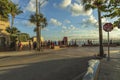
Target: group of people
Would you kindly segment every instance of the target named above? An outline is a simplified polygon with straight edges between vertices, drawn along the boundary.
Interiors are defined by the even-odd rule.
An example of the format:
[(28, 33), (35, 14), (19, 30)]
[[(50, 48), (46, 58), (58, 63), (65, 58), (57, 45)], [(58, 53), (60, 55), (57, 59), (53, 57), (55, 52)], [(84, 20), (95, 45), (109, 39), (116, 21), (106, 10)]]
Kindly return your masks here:
[[(37, 42), (35, 41), (30, 41), (26, 44), (24, 44), (20, 41), (18, 41), (17, 46), (17, 50), (19, 51), (28, 49), (27, 50), (29, 49), (30, 50), (36, 50), (37, 46)], [(62, 41), (52, 41), (48, 40), (48, 41), (41, 42), (40, 45), (42, 48), (47, 49), (51, 49), (55, 47), (53, 46), (60, 46), (66, 44)]]
[(37, 42), (36, 41), (32, 43), (30, 40), (29, 43), (26, 45), (21, 43), (23, 42), (19, 41), (17, 45), (17, 50), (20, 51), (26, 49), (27, 49), (31, 50), (33, 47), (34, 51), (37, 47)]

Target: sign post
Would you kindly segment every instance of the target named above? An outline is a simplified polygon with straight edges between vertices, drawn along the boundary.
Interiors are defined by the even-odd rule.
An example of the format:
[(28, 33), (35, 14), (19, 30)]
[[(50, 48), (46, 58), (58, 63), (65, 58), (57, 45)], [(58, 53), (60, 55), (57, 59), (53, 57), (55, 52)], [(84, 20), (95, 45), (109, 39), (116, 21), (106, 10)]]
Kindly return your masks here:
[(110, 43), (109, 36), (109, 32), (113, 30), (113, 26), (112, 23), (105, 23), (103, 26), (103, 30), (107, 32), (108, 34), (108, 57), (107, 59), (109, 62), (110, 58)]
[(108, 34), (108, 62), (110, 59), (110, 45), (109, 36), (109, 32), (107, 32)]
[(118, 23), (118, 27), (120, 30), (120, 20)]

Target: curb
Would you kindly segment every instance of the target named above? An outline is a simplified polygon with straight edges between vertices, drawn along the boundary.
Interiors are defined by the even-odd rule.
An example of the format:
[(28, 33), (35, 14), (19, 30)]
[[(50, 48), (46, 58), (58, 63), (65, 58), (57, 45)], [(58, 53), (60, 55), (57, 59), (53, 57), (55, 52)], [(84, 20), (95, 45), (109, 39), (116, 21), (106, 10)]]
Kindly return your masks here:
[(97, 80), (98, 79), (98, 75), (100, 67), (100, 60), (95, 59), (93, 60), (89, 60), (88, 62), (89, 66), (87, 71), (83, 78), (83, 80)]

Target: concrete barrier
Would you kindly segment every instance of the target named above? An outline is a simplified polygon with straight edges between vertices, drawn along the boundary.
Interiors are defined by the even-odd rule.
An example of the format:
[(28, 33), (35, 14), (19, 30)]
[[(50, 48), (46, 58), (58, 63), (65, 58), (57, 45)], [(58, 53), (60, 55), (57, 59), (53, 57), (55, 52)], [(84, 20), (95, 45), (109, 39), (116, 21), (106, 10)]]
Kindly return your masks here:
[(88, 69), (86, 73), (83, 78), (83, 80), (97, 80), (99, 70), (99, 66), (100, 62), (99, 60), (90, 60), (88, 63), (89, 65)]

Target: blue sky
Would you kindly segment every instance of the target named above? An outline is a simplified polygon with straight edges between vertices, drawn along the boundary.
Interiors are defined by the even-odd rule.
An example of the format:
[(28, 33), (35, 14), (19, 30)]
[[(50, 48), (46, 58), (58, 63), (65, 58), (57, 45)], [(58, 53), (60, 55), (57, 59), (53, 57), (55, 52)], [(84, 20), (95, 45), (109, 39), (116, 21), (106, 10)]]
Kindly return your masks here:
[[(42, 30), (42, 36), (43, 36), (45, 40), (61, 40), (64, 36), (68, 36), (69, 39), (78, 39), (85, 38), (83, 39), (90, 38), (97, 38), (98, 40), (98, 28), (97, 15), (97, 11), (95, 10), (84, 11), (83, 6), (80, 1), (81, 0), (49, 0), (43, 4), (40, 9), (41, 13), (43, 13), (45, 17), (46, 17), (48, 22), (48, 26)], [(31, 35), (29, 36), (35, 36), (36, 34), (33, 30), (35, 26), (35, 25), (32, 24), (27, 20), (31, 14), (35, 13), (36, 8), (35, 3), (36, 0), (11, 0), (15, 3), (19, 4), (19, 5), (24, 12), (24, 13), (21, 14), (17, 16), (16, 17), (14, 26), (18, 28), (21, 32), (25, 32), (29, 34)], [(111, 32), (110, 33), (110, 37), (113, 38), (118, 38), (120, 35), (120, 30), (116, 28)], [(112, 20), (108, 18), (107, 19), (103, 18), (102, 21), (103, 24), (107, 22), (112, 22)], [(105, 39), (107, 35), (107, 33), (103, 31), (103, 35)], [(39, 2), (43, 2), (43, 0), (38, 0)], [(18, 19), (21, 18), (23, 19)]]

